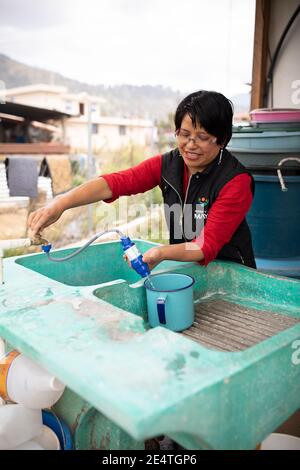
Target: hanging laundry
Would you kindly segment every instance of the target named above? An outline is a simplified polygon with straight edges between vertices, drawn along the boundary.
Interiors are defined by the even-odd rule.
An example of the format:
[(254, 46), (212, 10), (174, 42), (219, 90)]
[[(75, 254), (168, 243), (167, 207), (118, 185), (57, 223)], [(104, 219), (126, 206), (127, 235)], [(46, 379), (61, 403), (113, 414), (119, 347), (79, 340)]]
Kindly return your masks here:
[(72, 175), (71, 164), (68, 155), (47, 155), (43, 161), (41, 167), (40, 176), (50, 176), (52, 180), (52, 184), (53, 196), (67, 191), (72, 188)]
[(14, 156), (7, 159), (8, 171), (8, 183), (10, 196), (25, 196), (33, 198), (37, 198), (38, 194), (38, 167), (36, 158), (31, 158), (27, 156)]

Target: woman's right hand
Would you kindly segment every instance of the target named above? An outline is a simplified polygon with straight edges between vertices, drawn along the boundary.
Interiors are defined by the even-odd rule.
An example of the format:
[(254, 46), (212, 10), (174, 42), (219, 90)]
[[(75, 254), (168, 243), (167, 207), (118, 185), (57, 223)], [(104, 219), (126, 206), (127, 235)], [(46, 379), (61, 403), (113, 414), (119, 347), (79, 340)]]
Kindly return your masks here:
[(56, 222), (60, 217), (64, 211), (64, 210), (58, 200), (55, 200), (46, 206), (35, 211), (30, 214), (28, 220), (28, 227), (31, 231), (33, 235), (40, 233), (43, 229)]

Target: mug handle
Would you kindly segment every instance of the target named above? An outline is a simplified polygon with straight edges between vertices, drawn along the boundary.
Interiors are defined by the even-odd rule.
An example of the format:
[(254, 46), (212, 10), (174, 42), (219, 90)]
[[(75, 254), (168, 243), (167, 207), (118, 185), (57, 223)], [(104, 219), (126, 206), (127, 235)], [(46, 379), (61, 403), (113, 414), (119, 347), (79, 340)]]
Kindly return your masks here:
[(160, 297), (156, 300), (157, 307), (157, 311), (158, 317), (160, 324), (166, 324), (165, 307), (166, 298)]

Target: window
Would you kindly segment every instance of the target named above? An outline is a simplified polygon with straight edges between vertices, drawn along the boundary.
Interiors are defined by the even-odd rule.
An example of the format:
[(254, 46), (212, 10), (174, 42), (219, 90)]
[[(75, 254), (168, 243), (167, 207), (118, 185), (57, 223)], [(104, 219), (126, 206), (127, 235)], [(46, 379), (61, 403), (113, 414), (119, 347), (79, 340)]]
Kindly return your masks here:
[(126, 126), (122, 125), (120, 125), (119, 128), (119, 135), (122, 136), (126, 135)]
[(98, 124), (92, 123), (92, 134), (98, 134)]
[(84, 115), (84, 107), (85, 109), (84, 103), (79, 103), (79, 111), (80, 115)]
[(66, 101), (65, 106), (65, 111), (67, 112), (71, 112), (72, 110), (72, 102), (70, 101)]

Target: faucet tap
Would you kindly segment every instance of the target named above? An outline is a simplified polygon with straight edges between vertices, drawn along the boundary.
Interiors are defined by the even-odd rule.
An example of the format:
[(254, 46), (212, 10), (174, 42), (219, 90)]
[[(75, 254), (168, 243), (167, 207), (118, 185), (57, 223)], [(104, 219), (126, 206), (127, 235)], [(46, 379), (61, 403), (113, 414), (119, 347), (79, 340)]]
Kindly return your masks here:
[(26, 238), (6, 240), (0, 240), (0, 285), (4, 284), (3, 271), (3, 264), (4, 250), (24, 247), (28, 247), (32, 245), (47, 245), (49, 244), (47, 240), (42, 238), (39, 234), (38, 234), (30, 238)]

